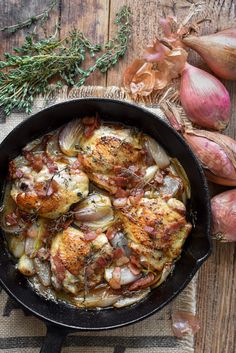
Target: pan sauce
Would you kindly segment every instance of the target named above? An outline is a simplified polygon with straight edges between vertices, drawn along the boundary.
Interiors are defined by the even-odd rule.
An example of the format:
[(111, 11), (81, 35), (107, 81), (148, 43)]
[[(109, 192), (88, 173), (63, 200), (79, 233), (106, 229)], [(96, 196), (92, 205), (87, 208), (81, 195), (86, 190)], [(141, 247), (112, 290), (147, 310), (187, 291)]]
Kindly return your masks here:
[(22, 150), (22, 154), (9, 163), (9, 173), (10, 181), (6, 187), (2, 217), (2, 227), (5, 231), (9, 249), (17, 261), (17, 267), (20, 272), (29, 278), (35, 290), (51, 299), (64, 300), (79, 307), (120, 307), (130, 305), (143, 299), (151, 289), (161, 284), (171, 272), (175, 262), (180, 255), (183, 244), (191, 229), (191, 224), (186, 221), (185, 212), (185, 204), (190, 195), (189, 183), (184, 170), (176, 159), (170, 158), (158, 143), (140, 131), (126, 126), (103, 122), (96, 116), (73, 121), (57, 130), (31, 142)]

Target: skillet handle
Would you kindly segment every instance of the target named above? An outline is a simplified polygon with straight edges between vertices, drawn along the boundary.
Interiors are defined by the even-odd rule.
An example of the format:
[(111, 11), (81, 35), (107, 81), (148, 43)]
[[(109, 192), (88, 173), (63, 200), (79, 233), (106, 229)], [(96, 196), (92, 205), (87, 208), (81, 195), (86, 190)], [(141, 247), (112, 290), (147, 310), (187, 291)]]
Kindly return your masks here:
[(47, 325), (47, 332), (43, 343), (41, 348), (40, 353), (60, 353), (61, 351), (62, 345), (69, 331), (66, 330), (60, 327), (52, 325)]

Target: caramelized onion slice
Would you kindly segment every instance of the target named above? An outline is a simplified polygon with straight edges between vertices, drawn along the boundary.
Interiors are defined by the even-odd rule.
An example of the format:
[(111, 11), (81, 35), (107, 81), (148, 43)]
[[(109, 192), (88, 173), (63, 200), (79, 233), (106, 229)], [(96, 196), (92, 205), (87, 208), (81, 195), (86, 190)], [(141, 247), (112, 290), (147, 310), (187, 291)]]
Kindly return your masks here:
[[(121, 267), (120, 278), (120, 285), (126, 285), (131, 283), (135, 281), (141, 277), (141, 275), (134, 275), (128, 267), (123, 267), (122, 269)], [(108, 282), (112, 279), (114, 268), (108, 268), (105, 270), (105, 274), (104, 276), (106, 281)]]
[(146, 169), (145, 174), (143, 178), (144, 185), (149, 183), (155, 176), (155, 175), (159, 169), (157, 165), (153, 165), (151, 166), (150, 166)]
[(46, 152), (47, 156), (53, 159), (53, 160), (57, 160), (62, 158), (62, 157), (66, 158), (65, 157), (60, 148), (59, 143), (59, 138), (58, 133), (56, 133), (48, 139), (46, 146)]
[(171, 160), (171, 164), (174, 169), (176, 172), (176, 173), (181, 179), (183, 183), (184, 188), (184, 192), (187, 199), (190, 199), (191, 197), (191, 189), (189, 180), (187, 175), (183, 167), (178, 160), (179, 159), (173, 158)]
[(77, 120), (73, 120), (66, 125), (62, 130), (59, 135), (59, 145), (63, 153), (67, 155), (68, 156), (77, 156), (78, 152), (77, 145), (79, 145), (83, 132), (83, 126), (80, 119), (75, 119)]
[(93, 230), (100, 228), (104, 231), (113, 223), (114, 219), (114, 214), (112, 209), (111, 202), (109, 197), (101, 194), (90, 194), (86, 199), (79, 203), (75, 209), (75, 217), (76, 221), (75, 222), (78, 226), (82, 224), (88, 227)]
[(106, 287), (95, 290), (91, 293), (87, 293), (86, 295), (82, 294), (81, 295), (74, 298), (74, 302), (76, 306), (81, 307), (107, 307), (111, 306), (121, 298), (121, 294), (114, 294), (111, 290)]
[(129, 256), (131, 252), (128, 246), (128, 242), (126, 237), (125, 236), (123, 232), (118, 231), (110, 241), (111, 245), (115, 248), (122, 248), (124, 251), (126, 256)]
[(158, 281), (152, 288), (154, 288), (158, 286), (166, 280), (167, 278), (172, 272), (174, 268), (174, 265), (173, 264), (169, 264), (167, 263), (164, 267), (161, 273), (161, 275)]
[(27, 152), (31, 151), (30, 152), (42, 151), (44, 150), (46, 141), (49, 136), (50, 138), (50, 135), (45, 135), (39, 138), (35, 139), (27, 144), (23, 149), (23, 151)]
[(45, 261), (42, 261), (38, 258), (34, 258), (34, 260), (33, 261), (35, 270), (39, 278), (39, 281), (46, 287), (50, 286), (51, 284), (51, 271), (49, 262)]
[(170, 163), (170, 159), (164, 149), (152, 138), (148, 136), (146, 142), (146, 147), (149, 153), (156, 163), (159, 168), (163, 169), (167, 167)]
[(24, 254), (25, 244), (25, 240), (23, 236), (21, 235), (19, 236), (9, 235), (10, 238), (8, 240), (8, 246), (11, 253), (12, 253), (15, 258), (19, 258)]
[(11, 183), (8, 183), (5, 189), (5, 192), (3, 202), (2, 211), (0, 215), (0, 223), (1, 229), (5, 231), (7, 233), (16, 234), (20, 234), (24, 228), (25, 226), (24, 222), (20, 219), (21, 220), (17, 220), (16, 224), (12, 224), (12, 225), (7, 222), (7, 215), (15, 213), (16, 209), (16, 205), (13, 199), (10, 194), (12, 185)]
[(100, 194), (95, 193), (90, 195), (85, 199), (79, 203), (75, 209), (75, 216), (76, 220), (83, 222), (92, 221), (96, 221), (110, 214), (111, 209), (112, 211), (110, 197)]
[(28, 256), (24, 254), (24, 255), (21, 256), (17, 265), (18, 270), (24, 275), (27, 276), (31, 276), (35, 274), (35, 270), (33, 260), (28, 257)]
[(147, 295), (150, 291), (149, 287), (148, 289), (141, 291), (138, 293), (136, 293), (130, 297), (123, 297), (116, 302), (113, 306), (119, 308), (127, 306), (129, 306), (136, 303), (140, 301), (147, 296)]

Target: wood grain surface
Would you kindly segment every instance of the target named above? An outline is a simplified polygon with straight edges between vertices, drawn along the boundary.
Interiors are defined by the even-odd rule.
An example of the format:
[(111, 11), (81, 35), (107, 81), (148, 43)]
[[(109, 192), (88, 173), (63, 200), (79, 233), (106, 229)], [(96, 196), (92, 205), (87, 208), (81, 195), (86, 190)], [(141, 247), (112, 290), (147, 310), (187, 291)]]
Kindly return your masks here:
[[(94, 73), (89, 80), (87, 84), (102, 85), (122, 85), (122, 73), (125, 67), (131, 63), (134, 58), (141, 56), (143, 47), (150, 42), (158, 32), (158, 20), (162, 15), (175, 14), (179, 19), (184, 18), (190, 6), (193, 1), (169, 0), (60, 0), (58, 6), (53, 10), (47, 23), (47, 31), (51, 32), (58, 20), (61, 25), (60, 34), (62, 38), (73, 27), (79, 28), (94, 41), (102, 42), (111, 37), (115, 30), (113, 22), (116, 13), (122, 4), (127, 4), (131, 7), (133, 15), (132, 19), (133, 27), (132, 41), (124, 59), (106, 75)], [(236, 252), (235, 244), (222, 244), (214, 242), (212, 255), (199, 272), (197, 314), (200, 320), (201, 328), (197, 334), (195, 342), (196, 348), (196, 353), (234, 353), (236, 349), (235, 325), (236, 321), (236, 287), (235, 283), (236, 273)], [(201, 27), (201, 34), (214, 32), (232, 26), (236, 26), (236, 0), (209, 0), (205, 2), (207, 6), (206, 10), (212, 22), (205, 22)], [(51, 0), (0, 0), (0, 27), (13, 24), (28, 17), (39, 13), (49, 4)], [(6, 51), (12, 51), (13, 47), (21, 44), (27, 31), (22, 30), (12, 35), (0, 33), (0, 54)], [(236, 82), (223, 82), (229, 90), (232, 102), (232, 118), (226, 133), (232, 137), (236, 137)], [(198, 55), (191, 52), (190, 57), (191, 62), (202, 68), (207, 69), (205, 65)], [(210, 186), (213, 194), (224, 189), (223, 187)]]

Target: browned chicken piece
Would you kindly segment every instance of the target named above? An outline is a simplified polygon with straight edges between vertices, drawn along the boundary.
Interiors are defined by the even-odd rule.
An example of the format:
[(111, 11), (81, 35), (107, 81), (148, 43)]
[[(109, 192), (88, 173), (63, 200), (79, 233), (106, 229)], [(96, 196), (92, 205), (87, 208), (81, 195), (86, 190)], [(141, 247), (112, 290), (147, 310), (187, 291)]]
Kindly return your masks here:
[(80, 145), (82, 152), (81, 160), (83, 167), (89, 178), (91, 180), (100, 187), (114, 194), (119, 187), (126, 188), (129, 182), (129, 171), (127, 176), (126, 173), (128, 167), (136, 165), (136, 166), (143, 165), (142, 142), (142, 138), (140, 134), (128, 128), (118, 125), (104, 124), (94, 131), (92, 136), (88, 138), (83, 136), (80, 141)]
[(89, 241), (83, 232), (73, 227), (70, 227), (60, 233), (53, 239), (51, 247), (51, 266), (53, 275), (52, 282), (55, 288), (59, 290), (62, 286), (67, 291), (76, 294), (82, 290), (86, 290), (95, 286), (102, 280), (105, 268), (112, 260), (112, 248), (108, 241), (106, 236), (103, 233), (99, 235), (93, 240)]
[(85, 173), (78, 169), (73, 168), (63, 163), (54, 163), (58, 171), (51, 171), (46, 165), (38, 172), (29, 165), (24, 165), (17, 171), (22, 173), (22, 177), (14, 179), (12, 187), (11, 195), (19, 208), (29, 213), (36, 213), (42, 217), (51, 218), (56, 218), (68, 211), (71, 205), (79, 201), (84, 197), (88, 195), (88, 190), (89, 180)]
[(160, 196), (154, 199), (143, 198), (135, 204), (128, 203), (124, 208), (117, 211), (118, 215), (121, 219), (129, 240), (129, 246), (134, 252), (140, 256), (140, 260), (147, 268), (154, 269), (161, 271), (166, 263), (171, 262), (179, 256), (184, 242), (186, 238), (191, 230), (191, 224), (186, 221), (185, 216), (185, 207), (183, 203), (176, 199), (172, 198), (167, 201), (163, 200)]

